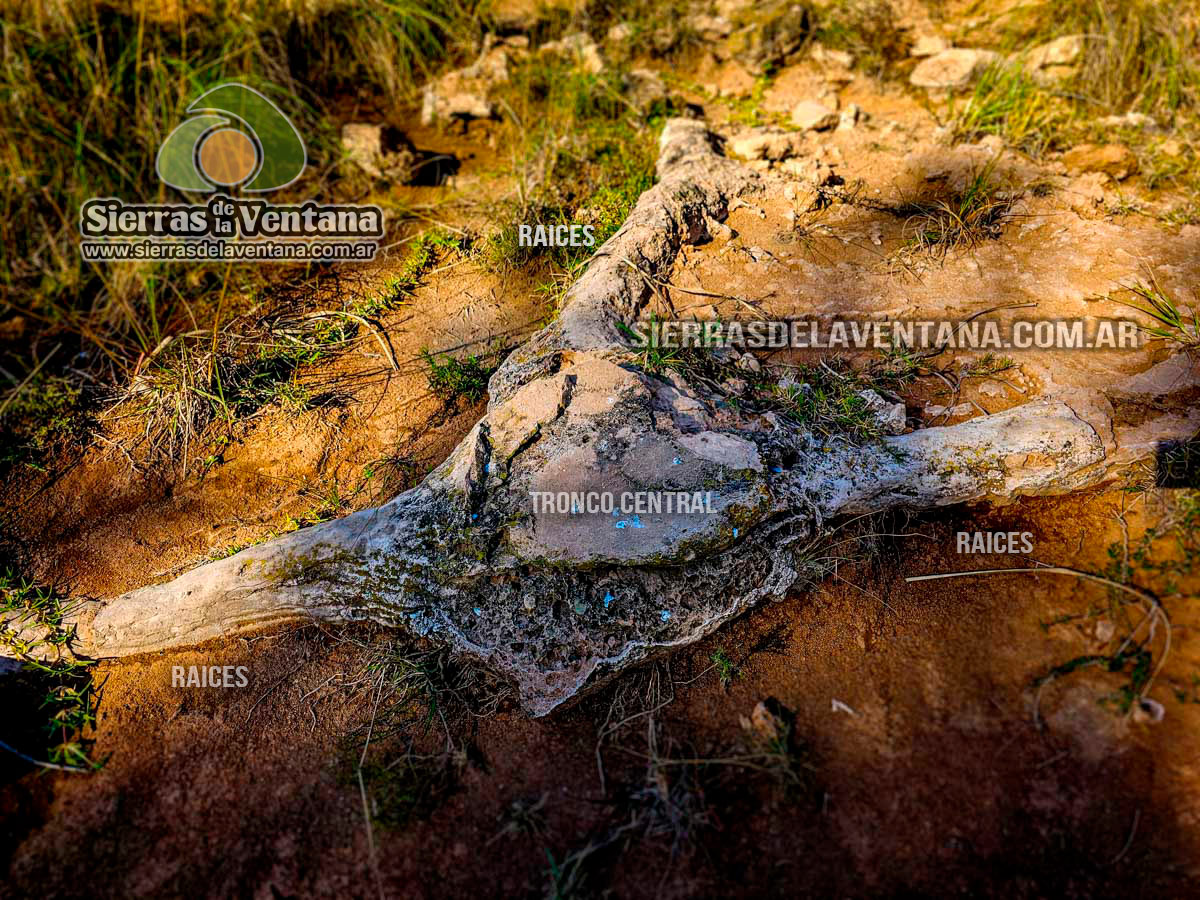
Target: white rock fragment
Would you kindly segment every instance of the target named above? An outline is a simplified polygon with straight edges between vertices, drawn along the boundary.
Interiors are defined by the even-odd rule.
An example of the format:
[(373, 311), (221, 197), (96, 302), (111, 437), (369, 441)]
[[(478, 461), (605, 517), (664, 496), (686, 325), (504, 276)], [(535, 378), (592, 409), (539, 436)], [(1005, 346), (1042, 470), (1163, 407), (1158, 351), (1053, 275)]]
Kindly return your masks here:
[(619, 44), (628, 41), (633, 35), (633, 28), (629, 23), (621, 22), (610, 27), (606, 36), (606, 40), (611, 43)]
[(802, 146), (803, 136), (798, 133), (792, 133), (763, 129), (756, 129), (730, 140), (729, 147), (735, 155), (750, 160), (764, 159), (774, 161), (787, 159), (798, 154)]
[(1133, 720), (1140, 724), (1157, 724), (1163, 721), (1165, 714), (1165, 707), (1159, 702), (1147, 697), (1138, 700), (1133, 710)]
[(704, 41), (718, 41), (728, 37), (732, 33), (734, 26), (730, 20), (722, 16), (699, 15), (691, 19), (691, 26)]
[(850, 130), (856, 127), (858, 123), (866, 118), (866, 115), (856, 103), (850, 103), (846, 107), (840, 114), (837, 126), (839, 130)]
[(1025, 58), (1025, 66), (1032, 71), (1053, 66), (1069, 65), (1075, 63), (1082, 54), (1084, 48), (1085, 36), (1080, 34), (1065, 36), (1035, 47), (1029, 51)]
[(848, 69), (852, 68), (854, 63), (854, 57), (850, 52), (830, 49), (816, 42), (811, 48), (809, 54), (812, 60), (821, 64), (831, 64)]
[(479, 57), (471, 66), (450, 72), (425, 86), (422, 96), (421, 122), (427, 126), (435, 122), (453, 119), (491, 118), (495, 109), (488, 98), (491, 86), (509, 81), (508, 65), (511, 52), (521, 52), (521, 41), (510, 39), (500, 46), (494, 45), (494, 38), (490, 34)]
[(944, 37), (934, 34), (923, 34), (916, 37), (910, 49), (910, 56), (914, 58), (925, 58), (938, 54), (951, 47)]
[(627, 78), (629, 99), (638, 109), (646, 110), (656, 102), (667, 98), (668, 92), (665, 84), (657, 72), (643, 68), (630, 70)]
[(761, 365), (753, 354), (746, 353), (737, 361), (736, 366), (739, 369), (753, 374), (757, 374), (761, 372)]
[(539, 53), (554, 53), (574, 60), (581, 70), (590, 74), (598, 74), (604, 70), (604, 62), (598, 47), (593, 39), (585, 32), (579, 32), (566, 36), (559, 40), (546, 43), (537, 49)]
[(385, 148), (384, 125), (369, 123), (348, 123), (342, 126), (341, 141), (345, 156), (373, 178), (385, 178), (403, 182), (412, 175), (415, 156), (406, 141), (399, 141), (394, 148)]
[(891, 435), (899, 435), (905, 433), (907, 422), (905, 404), (901, 402), (892, 403), (886, 400), (874, 390), (866, 389), (858, 393), (866, 402), (866, 408), (882, 432)]
[(1000, 60), (1000, 54), (987, 50), (963, 48), (951, 48), (921, 61), (910, 75), (910, 83), (918, 87), (939, 90), (949, 90), (967, 87), (987, 68)]
[(1103, 117), (1098, 120), (1100, 124), (1110, 128), (1136, 128), (1146, 130), (1152, 130), (1158, 127), (1157, 121), (1151, 116), (1137, 112), (1131, 111), (1121, 115), (1112, 115)]
[(1065, 81), (1074, 76), (1078, 70), (1076, 64), (1083, 52), (1086, 36), (1077, 34), (1065, 36), (1036, 47), (1023, 56), (1024, 67), (1039, 84), (1050, 85)]
[(838, 125), (839, 121), (839, 116), (838, 112), (816, 101), (802, 101), (793, 108), (791, 114), (791, 123), (799, 129), (819, 131), (830, 129)]

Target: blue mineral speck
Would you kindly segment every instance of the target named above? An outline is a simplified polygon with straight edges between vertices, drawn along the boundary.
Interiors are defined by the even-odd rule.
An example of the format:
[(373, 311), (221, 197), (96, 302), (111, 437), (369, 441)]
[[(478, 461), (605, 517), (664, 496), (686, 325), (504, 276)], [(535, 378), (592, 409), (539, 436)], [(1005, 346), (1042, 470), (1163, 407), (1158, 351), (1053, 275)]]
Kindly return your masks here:
[(613, 600), (615, 599), (611, 592), (606, 591), (606, 593), (603, 599), (605, 609), (607, 610), (610, 606)]
[(739, 530), (735, 527), (733, 530), (733, 538), (737, 538), (739, 534)]
[(672, 463), (672, 465), (680, 465), (682, 461), (680, 457), (674, 457)]
[(660, 613), (660, 618), (663, 623), (667, 622), (671, 617), (670, 611), (666, 610), (662, 610)]

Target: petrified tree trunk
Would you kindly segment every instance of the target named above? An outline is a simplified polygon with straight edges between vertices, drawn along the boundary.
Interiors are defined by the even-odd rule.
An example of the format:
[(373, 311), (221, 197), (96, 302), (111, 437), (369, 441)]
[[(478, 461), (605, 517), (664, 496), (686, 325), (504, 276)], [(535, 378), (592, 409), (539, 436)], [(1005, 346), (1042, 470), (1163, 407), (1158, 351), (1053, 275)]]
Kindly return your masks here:
[[(1097, 391), (1050, 397), (956, 426), (925, 429), (865, 446), (821, 439), (773, 416), (754, 416), (718, 427), (704, 413), (707, 398), (682, 380), (647, 377), (621, 342), (617, 323), (633, 321), (683, 243), (706, 240), (708, 222), (724, 219), (730, 200), (764, 190), (761, 177), (717, 153), (702, 123), (673, 119), (663, 133), (657, 185), (643, 195), (621, 230), (604, 245), (569, 294), (560, 318), (512, 355), (491, 380), (489, 410), (448, 459), (420, 485), (380, 507), (272, 540), (164, 583), (87, 605), (78, 612), (75, 652), (100, 658), (146, 653), (311, 617), (328, 621), (372, 620), (436, 637), (487, 662), (513, 680), (528, 711), (543, 715), (606, 676), (664, 649), (693, 642), (762, 599), (781, 596), (804, 574), (812, 542), (830, 517), (903, 505), (919, 508), (984, 499), (1064, 492), (1092, 483), (1152, 448), (1154, 439), (1196, 428), (1190, 418), (1124, 432), (1113, 428), (1109, 402)], [(577, 516), (533, 511), (530, 492), (621, 492), (662, 489), (710, 493), (712, 510), (641, 517)]]

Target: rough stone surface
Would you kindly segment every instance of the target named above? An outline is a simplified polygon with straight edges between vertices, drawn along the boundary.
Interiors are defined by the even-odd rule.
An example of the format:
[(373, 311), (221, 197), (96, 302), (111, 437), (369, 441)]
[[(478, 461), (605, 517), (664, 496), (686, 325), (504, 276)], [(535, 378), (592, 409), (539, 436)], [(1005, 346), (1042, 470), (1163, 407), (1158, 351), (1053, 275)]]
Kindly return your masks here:
[(348, 159), (373, 177), (405, 182), (412, 176), (415, 156), (410, 144), (393, 130), (379, 124), (361, 123), (346, 123), (342, 129), (341, 138), (343, 149)]
[(668, 90), (660, 75), (651, 69), (632, 69), (628, 74), (628, 100), (641, 110), (648, 110), (654, 103), (666, 100), (668, 96)]
[(1151, 116), (1135, 111), (1131, 111), (1120, 115), (1112, 115), (1103, 117), (1098, 120), (1101, 125), (1112, 128), (1132, 128), (1152, 130), (1158, 127), (1157, 121)]
[(553, 21), (557, 18), (580, 14), (584, 5), (583, 0), (503, 0), (489, 5), (488, 14), (496, 28), (502, 33), (531, 31), (540, 23)]
[(520, 51), (520, 47), (506, 43), (496, 46), (490, 36), (479, 58), (470, 66), (450, 72), (425, 87), (422, 94), (421, 121), (426, 125), (453, 119), (489, 118), (496, 112), (489, 98), (491, 86), (508, 81), (509, 75), (508, 66), (511, 54)]
[(948, 49), (950, 45), (945, 38), (935, 34), (927, 33), (916, 37), (910, 48), (910, 56), (916, 58), (924, 58), (936, 55)]
[(1029, 70), (1034, 71), (1057, 66), (1067, 66), (1075, 63), (1083, 53), (1086, 37), (1078, 34), (1061, 37), (1031, 49), (1025, 57), (1025, 65)]
[(999, 54), (988, 50), (961, 48), (951, 48), (943, 51), (923, 60), (916, 67), (910, 75), (910, 83), (917, 87), (942, 90), (959, 89), (967, 87), (988, 67), (996, 63), (1000, 58)]
[[(807, 51), (812, 60), (824, 66), (836, 66), (846, 70), (852, 69), (854, 62), (854, 55), (847, 51), (831, 49), (818, 42), (814, 42)], [(834, 73), (826, 73), (827, 78)]]
[(841, 130), (849, 130), (855, 128), (861, 121), (865, 121), (868, 118), (865, 112), (855, 103), (850, 103), (840, 112), (837, 127)]
[(823, 104), (815, 101), (802, 101), (792, 109), (790, 118), (793, 125), (800, 129), (819, 131), (833, 128), (838, 125), (840, 117), (838, 111), (831, 109)]
[(1083, 35), (1068, 35), (1038, 46), (1020, 56), (1014, 57), (1013, 61), (1022, 64), (1035, 81), (1042, 85), (1053, 86), (1072, 79), (1078, 72), (1078, 61), (1083, 53), (1087, 38)]
[(598, 74), (604, 70), (604, 62), (597, 44), (585, 31), (566, 36), (561, 39), (543, 44), (538, 49), (540, 53), (551, 53), (560, 55), (572, 60), (584, 71), (593, 74)]
[(903, 434), (906, 429), (907, 419), (905, 406), (903, 402), (890, 402), (886, 400), (874, 390), (867, 389), (859, 393), (866, 402), (867, 411), (872, 415), (882, 432), (891, 435)]
[(690, 25), (704, 41), (717, 41), (728, 37), (733, 30), (733, 23), (728, 19), (722, 16), (702, 15), (691, 18)]
[(730, 140), (729, 149), (737, 156), (750, 160), (764, 159), (774, 161), (784, 160), (796, 155), (800, 152), (803, 146), (803, 138), (801, 134), (793, 132), (786, 132), (770, 129), (756, 129)]
[(631, 39), (634, 33), (634, 29), (629, 23), (621, 22), (610, 27), (606, 35), (606, 39), (609, 43), (616, 44), (623, 44)]
[(1118, 180), (1123, 180), (1136, 172), (1138, 168), (1137, 158), (1128, 147), (1120, 144), (1107, 144), (1103, 145), (1085, 144), (1074, 147), (1063, 154), (1062, 163), (1073, 173), (1100, 172), (1109, 175)]

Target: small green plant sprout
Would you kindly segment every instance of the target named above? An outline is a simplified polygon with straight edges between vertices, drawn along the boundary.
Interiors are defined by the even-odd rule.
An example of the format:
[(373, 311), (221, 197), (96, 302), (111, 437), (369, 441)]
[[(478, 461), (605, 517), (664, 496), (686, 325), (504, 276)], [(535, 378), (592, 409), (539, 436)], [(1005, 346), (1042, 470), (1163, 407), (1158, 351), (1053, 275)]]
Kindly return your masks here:
[(832, 358), (815, 365), (799, 367), (793, 375), (768, 386), (767, 402), (775, 411), (811, 428), (824, 436), (842, 435), (854, 442), (867, 442), (881, 438), (882, 432), (863, 392), (870, 385), (842, 359)]
[(95, 723), (95, 695), (89, 660), (80, 660), (69, 650), (74, 628), (67, 624), (68, 604), (59, 594), (17, 575), (9, 569), (0, 574), (0, 646), (47, 682), (41, 709), (48, 711), (45, 726), (48, 762), (40, 761), (4, 744), (0, 745), (40, 767), (75, 772), (85, 772), (97, 769), (103, 764), (90, 757), (91, 740), (87, 735)]
[(1135, 299), (1119, 302), (1150, 317), (1154, 324), (1138, 326), (1142, 331), (1154, 338), (1158, 338), (1178, 345), (1186, 352), (1194, 353), (1200, 350), (1200, 314), (1194, 306), (1191, 310), (1183, 309), (1163, 290), (1154, 276), (1150, 273), (1148, 282), (1139, 281), (1125, 288)]
[(989, 352), (979, 359), (964, 367), (960, 374), (961, 379), (974, 378), (988, 378), (1009, 370), (1015, 368), (1016, 364), (1010, 357), (997, 356)]
[(995, 160), (974, 173), (962, 189), (941, 197), (911, 201), (893, 209), (892, 213), (906, 218), (905, 229), (909, 236), (903, 251), (925, 254), (940, 260), (953, 250), (973, 247), (984, 241), (998, 238), (1012, 217), (1013, 196), (994, 181)]
[(740, 676), (740, 670), (723, 648), (718, 648), (710, 657), (711, 663), (715, 668), (723, 689), (728, 690), (733, 680)]
[(652, 318), (648, 330), (642, 333), (623, 322), (618, 322), (618, 328), (629, 341), (635, 352), (638, 364), (647, 374), (660, 375), (669, 370), (682, 372), (684, 368), (683, 354), (679, 348), (661, 346), (658, 337), (658, 330), (655, 326), (656, 320)]
[(427, 367), (427, 379), (432, 392), (447, 405), (454, 407), (461, 399), (473, 404), (484, 398), (487, 392), (488, 380), (495, 368), (487, 365), (474, 355), (469, 355), (461, 360), (444, 354), (438, 357), (423, 347), (421, 356)]
[(462, 754), (454, 753), (425, 756), (409, 753), (405, 753), (388, 762), (365, 761), (360, 770), (369, 801), (368, 807), (372, 821), (383, 828), (393, 830), (400, 829), (415, 821), (426, 819), (457, 789), (458, 780), (466, 760)]
[(925, 367), (926, 357), (904, 344), (893, 341), (889, 347), (881, 351), (878, 359), (871, 366), (869, 372), (872, 382), (876, 385), (893, 389), (902, 388), (921, 376)]
[(794, 735), (794, 715), (774, 698), (768, 698), (756, 705), (749, 717), (742, 717), (741, 724), (751, 754), (745, 760), (746, 764), (771, 773), (786, 790), (803, 792), (810, 787), (815, 767), (809, 759), (807, 749), (796, 741)]

